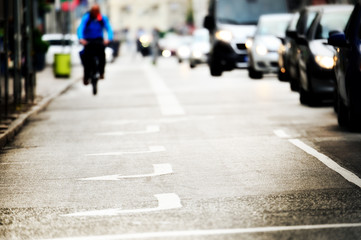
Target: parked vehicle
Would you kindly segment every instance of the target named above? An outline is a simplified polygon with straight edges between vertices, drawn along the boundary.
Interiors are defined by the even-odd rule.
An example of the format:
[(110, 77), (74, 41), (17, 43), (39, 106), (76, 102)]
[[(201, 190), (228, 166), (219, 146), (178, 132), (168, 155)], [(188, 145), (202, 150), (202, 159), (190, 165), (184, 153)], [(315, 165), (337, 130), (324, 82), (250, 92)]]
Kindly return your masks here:
[(302, 104), (313, 105), (324, 99), (333, 99), (335, 80), (335, 76), (333, 68), (334, 64), (333, 57), (335, 53), (335, 49), (326, 43), (329, 35), (332, 31), (343, 31), (349, 18), (353, 8), (353, 5), (323, 5), (317, 7), (318, 12), (313, 22), (307, 31), (307, 36), (299, 36), (297, 40), (300, 54), (299, 61), (299, 73), (300, 87), (299, 91), (300, 95), (300, 101)]
[(299, 17), (295, 29), (291, 28), (286, 31), (286, 39), (285, 37), (286, 51), (284, 57), (284, 70), (287, 74), (288, 80), (290, 83), (290, 87), (292, 91), (298, 91), (299, 89), (299, 49), (297, 40), (298, 38), (306, 36), (307, 31), (315, 18), (319, 10), (319, 7), (313, 6), (303, 8), (299, 13)]
[[(46, 64), (50, 65), (54, 65), (54, 54), (61, 53), (69, 53), (71, 57), (71, 63), (74, 65), (81, 64), (81, 60), (80, 57), (79, 52), (83, 50), (83, 46), (79, 42), (76, 34), (64, 34), (66, 35), (55, 33), (57, 34), (44, 34), (42, 37), (43, 40), (49, 42), (50, 45), (45, 57), (46, 61)], [(110, 47), (106, 47), (105, 51), (106, 55), (106, 61), (111, 62), (114, 60), (113, 51)]]
[[(290, 56), (292, 56), (293, 55), (292, 50), (292, 38), (288, 37), (287, 34), (282, 38), (280, 38), (282, 42), (282, 43), (278, 51), (279, 55), (278, 64), (279, 65), (278, 78), (281, 81), (287, 82), (290, 81), (289, 66)], [(289, 32), (295, 32), (297, 23), (300, 17), (300, 13), (296, 12), (293, 16), (286, 30), (286, 33)]]
[(344, 126), (348, 127), (352, 130), (361, 130), (361, 59), (361, 4), (359, 3), (355, 5), (355, 6), (344, 32), (336, 33), (330, 36), (328, 42), (337, 48), (335, 59), (336, 91), (336, 97), (338, 120), (339, 126), (343, 127)]
[(258, 79), (262, 78), (264, 73), (277, 73), (279, 69), (278, 64), (278, 51), (282, 43), (279, 37), (284, 37), (287, 26), (292, 17), (292, 14), (267, 14), (261, 16), (258, 22), (257, 29), (255, 35), (250, 39), (246, 45), (248, 50), (249, 60), (249, 65), (248, 69), (249, 77), (253, 79)]
[(228, 71), (237, 68), (248, 68), (248, 57), (245, 44), (248, 37), (253, 36), (255, 31), (259, 16), (268, 13), (284, 13), (288, 12), (286, 0), (275, 0), (271, 1), (267, 0), (210, 0), (208, 15), (205, 18), (204, 23), (204, 27), (208, 29), (210, 33), (210, 39), (211, 47), (208, 65), (209, 63), (210, 72), (212, 76), (221, 76), (224, 71)]
[(194, 31), (192, 43), (190, 48), (191, 52), (190, 58), (189, 61), (190, 68), (192, 68), (196, 67), (196, 65), (209, 62), (208, 61), (208, 57), (210, 49), (209, 37), (209, 33), (207, 29), (198, 29)]

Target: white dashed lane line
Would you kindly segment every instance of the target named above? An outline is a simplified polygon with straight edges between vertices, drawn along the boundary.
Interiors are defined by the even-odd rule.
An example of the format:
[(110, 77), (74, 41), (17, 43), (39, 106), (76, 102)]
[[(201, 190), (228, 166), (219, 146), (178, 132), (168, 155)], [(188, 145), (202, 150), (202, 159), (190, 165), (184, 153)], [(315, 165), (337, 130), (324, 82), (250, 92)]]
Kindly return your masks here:
[(141, 131), (125, 132), (113, 131), (115, 132), (109, 132), (99, 133), (95, 135), (104, 136), (120, 136), (129, 135), (146, 134), (156, 133), (160, 132), (160, 127), (157, 125), (149, 125), (151, 126), (147, 126), (146, 130)]
[(334, 224), (312, 225), (286, 226), (265, 227), (253, 228), (246, 228), (224, 229), (198, 230), (178, 231), (156, 232), (150, 232), (129, 234), (109, 235), (96, 236), (78, 237), (63, 238), (49, 239), (42, 239), (45, 240), (115, 240), (138, 239), (165, 239), (181, 237), (192, 237), (232, 235), (259, 233), (265, 233), (280, 232), (291, 231), (314, 230), (326, 230), (331, 229), (354, 228), (361, 228), (361, 223), (345, 223), (343, 224)]
[[(320, 161), (329, 168), (341, 175), (343, 178), (361, 188), (361, 179), (356, 175), (350, 171), (342, 167), (333, 160), (324, 154), (321, 153), (315, 149), (306, 144), (302, 141), (298, 139), (288, 139), (288, 141), (294, 145)], [(291, 137), (282, 130), (275, 130), (274, 132), (278, 137), (283, 138), (289, 138)]]

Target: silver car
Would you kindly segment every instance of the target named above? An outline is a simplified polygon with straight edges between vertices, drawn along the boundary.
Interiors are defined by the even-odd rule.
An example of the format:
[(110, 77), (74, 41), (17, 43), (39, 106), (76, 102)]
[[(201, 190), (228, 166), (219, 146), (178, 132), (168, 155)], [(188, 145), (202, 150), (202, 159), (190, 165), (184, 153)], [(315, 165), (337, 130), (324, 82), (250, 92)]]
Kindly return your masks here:
[(251, 38), (249, 38), (246, 44), (249, 56), (249, 68), (248, 66), (249, 77), (253, 79), (258, 79), (262, 78), (264, 73), (277, 73), (279, 69), (278, 62), (279, 58), (278, 51), (281, 46), (281, 42), (280, 38), (284, 37), (286, 29), (293, 15), (291, 14), (267, 14), (261, 16), (258, 22), (257, 29), (254, 36)]

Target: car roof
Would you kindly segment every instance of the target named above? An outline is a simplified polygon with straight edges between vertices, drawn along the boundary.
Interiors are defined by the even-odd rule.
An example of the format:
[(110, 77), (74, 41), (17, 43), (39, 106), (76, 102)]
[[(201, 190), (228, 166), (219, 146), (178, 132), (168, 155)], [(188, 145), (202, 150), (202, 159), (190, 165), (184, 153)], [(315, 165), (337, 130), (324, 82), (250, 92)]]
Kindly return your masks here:
[(323, 4), (321, 5), (308, 6), (304, 9), (311, 11), (337, 11), (345, 9), (353, 8), (354, 6), (350, 4)]
[(294, 14), (290, 13), (283, 13), (281, 14), (264, 14), (260, 16), (260, 19), (264, 20), (265, 19), (291, 19)]
[(44, 34), (42, 37), (42, 38), (44, 41), (55, 40), (60, 40), (64, 39), (69, 40), (67, 39), (77, 40), (77, 38), (76, 34), (67, 34), (55, 33), (51, 33), (49, 34)]

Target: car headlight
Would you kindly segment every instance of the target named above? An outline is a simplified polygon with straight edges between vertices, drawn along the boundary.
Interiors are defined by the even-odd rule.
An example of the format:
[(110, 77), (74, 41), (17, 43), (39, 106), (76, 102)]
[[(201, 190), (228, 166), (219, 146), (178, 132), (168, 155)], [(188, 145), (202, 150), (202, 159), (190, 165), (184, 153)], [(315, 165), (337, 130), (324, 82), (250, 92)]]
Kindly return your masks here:
[(230, 42), (232, 40), (233, 36), (231, 32), (226, 30), (219, 30), (221, 31), (217, 31), (215, 36), (216, 36), (217, 39), (221, 41), (228, 42)]
[(142, 35), (139, 40), (141, 43), (144, 48), (145, 46), (145, 48), (150, 46), (152, 39), (153, 38), (149, 35)]
[(266, 55), (268, 52), (267, 48), (263, 45), (257, 45), (256, 49), (256, 53), (259, 55)]
[(197, 59), (202, 57), (202, 52), (200, 51), (196, 50), (192, 52), (192, 56), (195, 58), (197, 58)]
[(245, 45), (247, 49), (248, 49), (252, 48), (253, 44), (253, 40), (251, 39), (247, 39)]
[(328, 69), (332, 69), (334, 66), (334, 61), (333, 57), (325, 56), (319, 56), (319, 55), (315, 57), (315, 60), (318, 65), (323, 68)]

